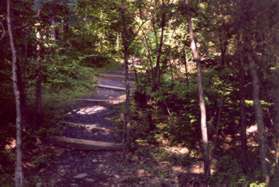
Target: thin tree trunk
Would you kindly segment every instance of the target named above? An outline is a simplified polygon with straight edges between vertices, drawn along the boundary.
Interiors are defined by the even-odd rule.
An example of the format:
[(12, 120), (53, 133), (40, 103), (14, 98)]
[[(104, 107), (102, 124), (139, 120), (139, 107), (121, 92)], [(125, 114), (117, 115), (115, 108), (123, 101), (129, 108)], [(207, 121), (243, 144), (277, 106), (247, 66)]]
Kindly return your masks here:
[(245, 107), (244, 103), (245, 97), (245, 86), (244, 88), (245, 82), (245, 77), (244, 62), (247, 61), (247, 57), (248, 56), (244, 55), (244, 51), (243, 46), (241, 42), (243, 39), (243, 35), (239, 34), (241, 35), (237, 35), (238, 47), (237, 55), (240, 68), (239, 77), (239, 87), (240, 101), (239, 105), (240, 111), (240, 124), (239, 122), (240, 130), (240, 140), (242, 155), (242, 170), (243, 168), (244, 172), (248, 172), (248, 157), (247, 153), (248, 149), (247, 142), (246, 128), (247, 128), (245, 111)]
[[(42, 38), (40, 30), (40, 25), (38, 25), (38, 28), (36, 29), (37, 47), (36, 45), (37, 59), (37, 68), (36, 72), (37, 76), (36, 78), (35, 95), (35, 104), (36, 120), (35, 118), (36, 127), (38, 127), (42, 124), (43, 120), (43, 116), (42, 111), (43, 113), (42, 106), (42, 65), (41, 50), (42, 50), (41, 46), (40, 41)], [(38, 10), (38, 16), (40, 20), (40, 10)]]
[(275, 136), (275, 153), (276, 165), (273, 170), (272, 175), (271, 181), (270, 182), (270, 186), (279, 186), (279, 96), (278, 98), (279, 93), (279, 89), (278, 80), (279, 76), (275, 74), (274, 77), (273, 82), (274, 80), (273, 86), (275, 87), (275, 91), (273, 95), (275, 111), (274, 122), (273, 121), (274, 126)]
[(20, 96), (20, 92), (17, 83), (18, 79), (17, 74), (17, 58), (13, 35), (12, 32), (11, 20), (10, 9), (10, 0), (7, 0), (7, 24), (9, 37), (11, 50), (12, 52), (12, 70), (13, 90), (15, 98), (16, 108), (16, 156), (15, 177), (15, 187), (19, 187), (23, 186), (23, 177), (22, 164), (22, 160), (21, 137), (21, 115)]
[(197, 62), (197, 69), (198, 73), (197, 77), (198, 83), (199, 101), (201, 116), (201, 127), (202, 137), (204, 156), (204, 171), (206, 179), (208, 179), (210, 175), (210, 165), (209, 152), (209, 148), (208, 133), (206, 121), (206, 109), (205, 105), (203, 89), (202, 82), (202, 76), (200, 62)]
[(36, 117), (36, 127), (39, 127), (42, 123), (42, 91), (42, 72), (41, 61), (40, 54), (38, 54), (39, 56), (37, 58), (37, 75), (36, 84), (35, 95), (35, 99)]
[(128, 53), (125, 49), (124, 55), (125, 71), (125, 86), (126, 90), (125, 95), (126, 93), (125, 108), (125, 113), (124, 117), (126, 132), (126, 142), (129, 146), (129, 130), (130, 108), (130, 93), (129, 76), (129, 75), (128, 56), (129, 58)]
[(17, 84), (19, 89), (20, 95), (21, 110), (22, 114), (22, 124), (23, 128), (25, 127), (25, 123), (26, 121), (25, 117), (26, 117), (24, 113), (25, 113), (26, 109), (26, 93), (25, 91), (24, 70), (22, 65), (21, 67), (19, 63), (17, 63)]
[(187, 55), (185, 50), (183, 50), (184, 53), (182, 59), (183, 57), (182, 61), (183, 59), (185, 70), (185, 78), (187, 86), (189, 86), (189, 77), (188, 66), (188, 62)]
[(124, 57), (125, 75), (125, 79), (126, 95), (125, 108), (124, 119), (124, 123), (125, 133), (124, 140), (127, 146), (129, 146), (130, 142), (129, 141), (129, 128), (130, 110), (130, 94), (129, 75), (129, 61), (128, 63), (129, 55), (129, 42), (127, 30), (127, 25), (125, 15), (126, 8), (125, 10), (125, 4), (124, 0), (122, 0), (121, 5), (121, 12), (122, 25), (123, 29), (122, 30), (122, 35), (123, 53)]
[(260, 162), (261, 160), (262, 173), (265, 178), (266, 182), (269, 183), (269, 177), (267, 169), (266, 156), (267, 150), (266, 146), (265, 131), (263, 117), (263, 113), (260, 101), (260, 85), (255, 62), (255, 57), (253, 57), (249, 59), (249, 65), (250, 73), (252, 78), (253, 90), (253, 96), (255, 113), (256, 121), (257, 124), (260, 147)]
[[(275, 85), (279, 83), (277, 82), (279, 77), (275, 77), (274, 82), (275, 86), (277, 87), (275, 92), (274, 95), (274, 101), (275, 111), (275, 115), (274, 124), (275, 130), (276, 136), (275, 134), (276, 140), (276, 146), (275, 144), (276, 150), (276, 162), (278, 166), (279, 164), (279, 96), (278, 98), (279, 92), (279, 86), (277, 86)], [(279, 166), (278, 169), (279, 170)], [(279, 173), (279, 171), (277, 172)]]
[(161, 26), (160, 37), (159, 45), (157, 49), (157, 55), (156, 59), (155, 74), (154, 79), (155, 81), (153, 87), (153, 89), (157, 89), (159, 87), (160, 83), (161, 75), (160, 68), (161, 60), (162, 50), (164, 39), (164, 32), (165, 28), (166, 16), (164, 12), (162, 14), (160, 26)]
[(240, 109), (240, 137), (242, 156), (242, 167), (247, 173), (247, 160), (248, 162), (247, 151), (248, 147), (247, 146), (247, 140), (246, 129), (247, 128), (245, 114), (244, 98), (245, 100), (244, 93), (245, 92), (244, 89), (246, 89), (242, 86), (245, 84), (244, 81), (245, 80), (244, 73), (245, 73), (243, 67), (242, 59), (240, 59), (240, 81), (239, 79), (240, 87), (240, 101), (239, 105)]
[(171, 49), (169, 49), (169, 53), (167, 54), (169, 58), (165, 60), (166, 62), (165, 61), (166, 66), (166, 70), (168, 67), (168, 63), (169, 65), (169, 67), (171, 75), (171, 84), (174, 85), (174, 76), (175, 78), (174, 72), (174, 68), (172, 63), (173, 57)]
[[(152, 63), (153, 65), (152, 61), (151, 48), (149, 44), (145, 34), (143, 33), (145, 47), (147, 51), (148, 65), (149, 70), (150, 74), (151, 82), (150, 80), (151, 84), (154, 83), (155, 80), (153, 79), (155, 79), (154, 74), (153, 66)], [(151, 86), (153, 86), (152, 84)]]
[(244, 98), (241, 93), (240, 104), (240, 137), (241, 147), (243, 158), (243, 168), (247, 168), (244, 166), (246, 166), (247, 160), (247, 148), (248, 150), (247, 143), (246, 126), (245, 113)]
[(227, 48), (227, 41), (224, 41), (222, 37), (223, 37), (221, 32), (219, 38), (220, 36), (220, 46), (221, 50), (220, 48), (221, 56), (221, 65), (224, 66), (225, 66), (225, 62), (226, 64), (225, 59)]
[[(198, 49), (196, 44), (192, 23), (192, 18), (190, 15), (188, 18), (189, 36), (190, 34), (191, 47), (193, 58), (193, 59), (197, 64), (197, 79), (198, 87), (199, 103), (201, 115), (201, 125), (202, 141), (203, 149), (204, 169), (204, 173), (206, 180), (207, 182), (210, 176), (210, 160), (209, 149), (208, 132), (206, 120), (206, 108), (204, 98), (203, 88), (202, 81), (202, 76), (201, 67), (200, 63), (201, 61)], [(188, 5), (188, 1), (186, 0), (186, 4)]]
[[(215, 128), (214, 133), (211, 134), (216, 134), (215, 139), (212, 140), (212, 145), (214, 145), (214, 147), (218, 147), (217, 146), (219, 139), (220, 131), (221, 121), (221, 117), (223, 105), (223, 101), (220, 99), (218, 99), (217, 102), (217, 107), (218, 109), (216, 115), (216, 122), (214, 128)], [(209, 122), (208, 123), (209, 125)]]

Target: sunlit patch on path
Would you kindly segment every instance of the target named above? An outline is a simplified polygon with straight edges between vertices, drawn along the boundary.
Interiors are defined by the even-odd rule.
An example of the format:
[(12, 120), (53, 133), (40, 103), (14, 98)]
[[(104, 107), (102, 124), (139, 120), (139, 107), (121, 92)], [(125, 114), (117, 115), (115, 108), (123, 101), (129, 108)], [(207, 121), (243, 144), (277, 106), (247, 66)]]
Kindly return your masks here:
[(83, 114), (87, 115), (94, 114), (98, 112), (106, 110), (107, 108), (103, 106), (97, 105), (95, 106), (85, 107), (77, 109), (74, 110), (75, 113), (83, 115)]

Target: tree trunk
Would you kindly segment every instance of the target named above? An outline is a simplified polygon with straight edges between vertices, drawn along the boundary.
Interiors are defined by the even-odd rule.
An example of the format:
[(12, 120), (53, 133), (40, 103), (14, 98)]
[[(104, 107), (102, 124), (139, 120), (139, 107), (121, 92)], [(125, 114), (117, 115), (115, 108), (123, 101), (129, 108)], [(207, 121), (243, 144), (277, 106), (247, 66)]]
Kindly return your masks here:
[(162, 50), (164, 39), (164, 32), (165, 28), (166, 16), (164, 12), (162, 14), (160, 26), (161, 26), (160, 37), (159, 45), (157, 49), (157, 51), (156, 64), (154, 74), (155, 72), (154, 81), (155, 81), (153, 85), (153, 88), (154, 90), (158, 88), (160, 84), (161, 75), (160, 68), (161, 60)]
[(17, 58), (13, 35), (12, 32), (11, 20), (10, 11), (10, 0), (7, 0), (7, 23), (9, 38), (10, 45), (12, 53), (12, 70), (13, 90), (15, 98), (16, 108), (16, 156), (15, 177), (15, 187), (19, 187), (23, 186), (23, 179), (22, 162), (21, 137), (21, 114), (20, 97), (20, 93), (19, 88), (17, 83), (18, 79), (17, 74)]
[[(37, 60), (36, 78), (35, 95), (35, 109), (36, 115), (35, 120), (36, 128), (40, 126), (41, 125), (43, 121), (42, 106), (42, 60), (41, 56), (42, 52), (41, 44), (40, 43), (42, 38), (40, 30), (40, 25), (38, 22), (38, 26), (36, 29), (37, 46), (36, 44)], [(38, 16), (40, 20), (40, 10), (38, 10)]]
[(209, 148), (208, 133), (206, 121), (206, 110), (204, 98), (202, 82), (202, 76), (200, 63), (201, 62), (197, 61), (197, 69), (198, 73), (197, 77), (198, 83), (199, 101), (201, 116), (201, 127), (202, 137), (204, 156), (204, 172), (206, 179), (208, 179), (210, 175), (210, 165), (209, 152)]
[(275, 72), (273, 81), (274, 81), (273, 85), (275, 88), (273, 96), (275, 111), (274, 123), (275, 133), (275, 149), (276, 153), (275, 157), (276, 161), (276, 165), (272, 174), (272, 177), (270, 182), (270, 186), (279, 186), (279, 149), (279, 96), (278, 98), (279, 92), (279, 87), (278, 80), (279, 76)]
[[(204, 174), (207, 182), (210, 176), (210, 160), (209, 149), (208, 132), (206, 120), (206, 108), (204, 98), (203, 87), (202, 82), (201, 61), (198, 49), (196, 44), (192, 23), (192, 18), (190, 15), (188, 18), (189, 36), (190, 34), (191, 47), (193, 59), (197, 64), (197, 77), (198, 89), (199, 103), (201, 115), (201, 127), (202, 139), (203, 149), (204, 169)], [(188, 1), (186, 1), (186, 2), (188, 6)]]
[[(275, 142), (276, 146), (275, 144), (276, 154), (276, 164), (279, 165), (279, 101), (275, 101), (275, 113), (276, 111), (274, 123), (275, 133), (276, 133), (275, 136), (276, 141), (275, 139), (276, 144)], [(275, 99), (279, 100), (278, 98)], [(277, 78), (276, 80), (278, 80)], [(278, 168), (279, 170), (279, 167)], [(279, 174), (279, 171), (278, 172)]]
[(22, 116), (22, 124), (23, 128), (27, 125), (25, 124), (27, 119), (25, 119), (26, 117), (25, 113), (26, 111), (26, 94), (25, 89), (26, 91), (25, 87), (24, 72), (24, 66), (21, 66), (18, 62), (17, 65), (17, 84), (19, 89), (20, 95), (20, 100)]
[(124, 52), (125, 74), (125, 86), (126, 90), (125, 94), (126, 94), (125, 106), (125, 110), (124, 121), (126, 130), (125, 134), (126, 134), (125, 142), (129, 145), (129, 127), (130, 111), (130, 91), (129, 78), (129, 74), (128, 57), (129, 57), (128, 52), (126, 49)]
[[(38, 56), (37, 59), (37, 77), (36, 81), (35, 98), (35, 102), (36, 120), (36, 127), (39, 127), (42, 123), (43, 120), (42, 119), (43, 115), (42, 117), (42, 73), (41, 60), (40, 56)], [(41, 54), (37, 54), (39, 55)]]
[(224, 66), (225, 66), (226, 61), (225, 60), (226, 53), (227, 49), (227, 43), (226, 39), (224, 40), (221, 32), (219, 36), (220, 37), (219, 41), (220, 39), (220, 45), (221, 59), (221, 65)]
[(148, 65), (148, 71), (150, 75), (150, 78), (151, 86), (155, 85), (154, 84), (155, 79), (155, 75), (154, 71), (153, 66), (151, 51), (152, 51), (147, 39), (146, 35), (144, 34), (146, 33), (143, 33), (144, 43), (145, 47), (147, 51)]
[[(212, 137), (213, 141), (212, 139), (212, 144), (215, 148), (216, 149), (218, 147), (219, 143), (220, 130), (221, 122), (221, 117), (223, 105), (223, 101), (221, 99), (217, 99), (217, 104), (216, 109), (217, 107), (216, 117), (215, 115), (216, 120), (214, 127), (211, 127), (215, 129), (212, 134), (213, 135), (215, 135), (215, 138)], [(209, 121), (208, 124), (210, 124)]]
[(247, 146), (247, 141), (246, 128), (247, 128), (245, 115), (245, 111), (244, 98), (245, 100), (244, 93), (244, 89), (246, 89), (242, 86), (245, 84), (244, 79), (245, 81), (243, 65), (241, 58), (240, 69), (240, 81), (239, 79), (240, 87), (240, 101), (239, 105), (240, 109), (240, 138), (242, 154), (242, 167), (246, 172), (247, 170), (247, 160), (248, 162), (247, 151), (248, 147)]
[(122, 0), (121, 5), (121, 10), (122, 28), (122, 37), (123, 53), (124, 57), (125, 75), (125, 79), (126, 97), (125, 104), (124, 121), (124, 125), (125, 131), (124, 141), (128, 147), (130, 143), (129, 138), (129, 128), (130, 110), (130, 94), (129, 75), (129, 61), (128, 63), (129, 57), (129, 44), (130, 42), (128, 37), (127, 28), (128, 26), (126, 22), (125, 11), (126, 11), (125, 4), (124, 0)]
[(252, 80), (253, 88), (253, 95), (254, 105), (255, 115), (258, 131), (259, 140), (260, 148), (260, 158), (262, 170), (262, 173), (265, 178), (266, 182), (269, 183), (269, 177), (267, 169), (266, 156), (267, 150), (266, 146), (265, 131), (263, 117), (263, 113), (260, 101), (260, 85), (258, 76), (256, 68), (255, 59), (257, 57), (253, 56), (252, 58), (249, 58), (249, 67)]
[(183, 51), (182, 61), (184, 62), (185, 72), (185, 80), (188, 87), (189, 87), (189, 77), (188, 66), (188, 62), (187, 55), (185, 49)]

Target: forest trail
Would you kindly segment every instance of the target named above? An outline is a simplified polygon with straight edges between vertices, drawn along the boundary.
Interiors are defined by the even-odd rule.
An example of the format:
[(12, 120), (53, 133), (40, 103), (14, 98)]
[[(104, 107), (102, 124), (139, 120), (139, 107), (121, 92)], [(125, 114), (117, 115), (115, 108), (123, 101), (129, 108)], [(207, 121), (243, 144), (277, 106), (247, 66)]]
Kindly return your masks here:
[(63, 136), (56, 138), (57, 142), (71, 144), (70, 146), (78, 149), (95, 150), (120, 150), (124, 147), (121, 143), (121, 135), (117, 132), (117, 128), (113, 122), (112, 118), (120, 118), (119, 112), (121, 103), (125, 102), (125, 93), (124, 70), (119, 70), (105, 74), (100, 74), (97, 79), (97, 83), (95, 93), (91, 96), (78, 99), (77, 103), (73, 110), (69, 112), (61, 123), (64, 127)]
[[(61, 136), (55, 138), (55, 144), (59, 143), (63, 148), (59, 146), (57, 148), (61, 153), (48, 163), (47, 169), (40, 174), (42, 181), (40, 184), (50, 186), (110, 186), (113, 184), (120, 184), (123, 179), (120, 175), (128, 175), (123, 168), (126, 167), (122, 164), (123, 152), (123, 147), (121, 134), (112, 120), (120, 120), (120, 107), (121, 103), (125, 102), (125, 92), (124, 71), (120, 69), (109, 73), (100, 74), (98, 78), (95, 92), (92, 96), (81, 98), (78, 100), (74, 107), (59, 124), (62, 128)], [(132, 86), (134, 81), (130, 81)]]
[[(67, 186), (72, 187), (129, 186), (176, 186), (192, 186), (193, 181), (198, 181), (201, 175), (193, 173), (185, 174), (187, 168), (172, 164), (170, 161), (158, 160), (154, 154), (154, 150), (160, 150), (154, 146), (144, 146), (137, 150), (137, 154), (130, 152), (127, 153), (123, 151), (122, 136), (117, 125), (121, 123), (121, 109), (122, 105), (125, 100), (124, 77), (123, 69), (99, 75), (97, 82), (95, 93), (91, 96), (80, 98), (73, 107), (73, 108), (58, 125), (62, 127), (62, 129), (59, 137), (55, 139), (54, 149), (56, 150), (54, 155), (39, 172), (39, 180), (36, 180), (36, 186)], [(134, 77), (130, 78), (132, 93), (134, 89)], [(189, 171), (197, 166), (199, 171), (199, 166), (193, 162), (193, 167), (188, 166)], [(172, 159), (181, 159), (175, 157)], [(189, 181), (186, 184), (185, 180)]]

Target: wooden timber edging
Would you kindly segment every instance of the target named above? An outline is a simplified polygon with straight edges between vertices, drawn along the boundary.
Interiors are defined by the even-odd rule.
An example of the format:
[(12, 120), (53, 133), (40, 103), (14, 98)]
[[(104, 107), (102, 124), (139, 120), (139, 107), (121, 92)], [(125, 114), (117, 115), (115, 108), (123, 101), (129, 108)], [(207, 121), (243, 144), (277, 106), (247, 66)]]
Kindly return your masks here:
[[(98, 77), (108, 78), (112, 78), (125, 79), (125, 75), (117, 74), (113, 74), (103, 73), (98, 75), (100, 76)], [(131, 81), (135, 80), (134, 76), (129, 76), (129, 81)]]
[[(102, 84), (97, 84), (96, 87), (104, 89), (109, 89), (117, 91), (121, 91), (125, 92), (126, 90), (126, 88), (122, 87), (108, 85)], [(136, 88), (132, 87), (130, 89), (131, 92), (134, 92)]]
[(93, 99), (87, 98), (89, 99), (77, 99), (80, 101), (86, 101), (100, 103), (109, 103), (112, 101), (109, 99)]
[(77, 99), (80, 101), (92, 102), (99, 103), (104, 103), (105, 106), (105, 104), (110, 105), (108, 104), (113, 105), (123, 103), (125, 102), (125, 100), (117, 99)]
[(50, 142), (61, 146), (68, 147), (80, 150), (105, 151), (119, 151), (124, 149), (124, 144), (111, 142), (99, 141), (90, 140), (84, 139), (75, 138), (71, 138), (63, 136), (53, 136), (49, 138)]
[(97, 84), (97, 87), (102, 88), (115, 90), (120, 91), (124, 91), (127, 89), (123, 87), (122, 87), (107, 85), (101, 84)]
[(100, 131), (111, 132), (112, 130), (112, 129), (101, 127), (100, 128), (97, 124), (93, 124), (77, 123), (65, 121), (62, 121), (59, 123), (64, 124), (71, 127), (84, 128), (90, 130), (95, 130)]

